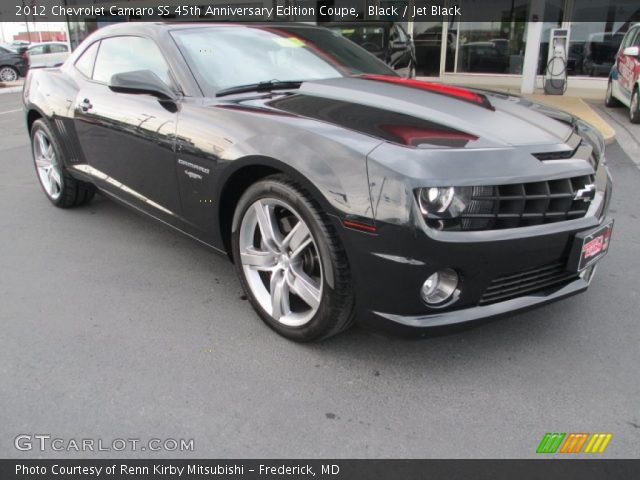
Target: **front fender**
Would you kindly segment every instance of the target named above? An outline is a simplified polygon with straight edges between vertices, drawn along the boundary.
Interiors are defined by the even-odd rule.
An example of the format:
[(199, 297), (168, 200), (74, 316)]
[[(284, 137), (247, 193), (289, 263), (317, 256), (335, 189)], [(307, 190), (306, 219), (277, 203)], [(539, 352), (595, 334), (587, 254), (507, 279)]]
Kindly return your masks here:
[(309, 132), (297, 132), (294, 144), (291, 135), (279, 135), (271, 133), (258, 134), (236, 143), (224, 153), (222, 159), (229, 161), (220, 178), (221, 186), (225, 184), (227, 179), (237, 171), (250, 165), (263, 165), (282, 171), (306, 187), (329, 213), (340, 215), (351, 215), (372, 218), (366, 168), (366, 157), (358, 151)]

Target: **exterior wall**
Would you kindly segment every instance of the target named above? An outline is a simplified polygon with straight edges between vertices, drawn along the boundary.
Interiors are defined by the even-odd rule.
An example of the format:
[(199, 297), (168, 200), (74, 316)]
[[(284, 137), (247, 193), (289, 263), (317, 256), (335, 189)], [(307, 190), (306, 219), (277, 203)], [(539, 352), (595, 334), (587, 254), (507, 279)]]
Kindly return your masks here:
[(37, 31), (25, 32), (21, 32), (17, 34), (13, 35), (13, 40), (18, 41), (43, 42), (56, 41), (67, 42), (67, 37), (66, 32), (54, 31), (41, 31)]

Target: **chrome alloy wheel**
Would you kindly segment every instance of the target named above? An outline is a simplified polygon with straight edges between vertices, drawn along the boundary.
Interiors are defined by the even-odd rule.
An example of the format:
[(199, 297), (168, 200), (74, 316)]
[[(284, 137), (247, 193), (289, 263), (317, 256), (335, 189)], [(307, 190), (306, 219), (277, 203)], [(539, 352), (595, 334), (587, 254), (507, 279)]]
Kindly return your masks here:
[(37, 130), (34, 135), (33, 140), (33, 150), (37, 171), (41, 182), (47, 194), (52, 200), (56, 200), (60, 197), (62, 190), (62, 177), (53, 146), (50, 140), (42, 130)]
[(247, 283), (253, 295), (260, 305), (274, 320), (291, 327), (299, 327), (309, 322), (317, 312), (322, 299), (323, 279), (322, 267), (317, 247), (312, 235), (307, 225), (293, 207), (280, 200), (272, 198), (262, 198), (253, 203), (246, 211), (240, 225), (239, 240), (239, 248), (242, 267)]
[(18, 80), (18, 75), (14, 69), (10, 67), (2, 67), (0, 70), (0, 81), (8, 82), (12, 82)]

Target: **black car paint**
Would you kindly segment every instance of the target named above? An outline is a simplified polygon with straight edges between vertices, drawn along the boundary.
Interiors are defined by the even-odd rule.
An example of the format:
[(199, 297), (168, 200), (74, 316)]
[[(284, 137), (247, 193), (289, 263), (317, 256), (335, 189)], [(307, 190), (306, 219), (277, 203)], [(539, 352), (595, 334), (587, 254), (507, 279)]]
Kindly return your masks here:
[[(478, 307), (478, 300), (493, 277), (566, 258), (575, 233), (603, 224), (612, 184), (597, 144), (587, 126), (566, 114), (510, 96), (485, 92), (499, 109), (495, 112), (440, 95), (358, 78), (348, 78), (304, 83), (299, 91), (244, 94), (220, 98), (204, 98), (167, 32), (170, 27), (146, 25), (120, 26), (119, 35), (141, 35), (153, 39), (161, 48), (179, 83), (182, 95), (176, 102), (161, 101), (150, 95), (115, 94), (105, 85), (89, 81), (72, 66), (86, 44), (60, 69), (43, 70), (29, 77), (23, 96), (29, 120), (36, 112), (50, 121), (60, 137), (73, 175), (95, 183), (103, 192), (191, 236), (220, 252), (229, 252), (228, 236), (236, 185), (256, 175), (282, 171), (305, 187), (328, 214), (346, 249), (353, 276), (358, 321), (383, 330), (403, 328), (411, 332), (445, 324), (460, 323), (530, 307), (582, 291), (588, 286), (588, 274), (569, 284), (500, 304)], [(597, 157), (597, 194), (587, 217), (566, 222), (509, 230), (473, 232), (440, 232), (427, 228), (415, 202), (414, 189), (425, 186), (494, 184), (595, 173), (590, 157)], [(385, 123), (401, 120), (395, 127), (407, 125), (403, 115), (444, 134), (436, 142), (415, 148), (386, 137), (362, 121), (369, 108), (390, 111)], [(425, 278), (440, 267), (454, 267), (462, 274), (460, 301), (445, 308), (428, 307), (420, 300), (419, 290)], [(585, 143), (579, 157), (560, 162), (540, 162), (532, 153), (569, 150), (577, 131)], [(450, 139), (450, 130), (465, 132), (474, 137), (463, 145)], [(344, 225), (347, 218), (373, 227), (366, 231)], [(305, 104), (311, 98), (325, 104), (313, 114)], [(528, 107), (526, 120), (516, 106)], [(348, 103), (349, 108), (335, 108), (336, 102)], [(84, 99), (92, 106), (84, 111)], [(453, 109), (463, 114), (447, 114)]]
[(27, 74), (29, 67), (28, 63), (20, 52), (13, 51), (4, 47), (0, 47), (0, 68), (4, 66), (10, 66), (14, 68), (18, 71), (19, 75), (23, 77)]

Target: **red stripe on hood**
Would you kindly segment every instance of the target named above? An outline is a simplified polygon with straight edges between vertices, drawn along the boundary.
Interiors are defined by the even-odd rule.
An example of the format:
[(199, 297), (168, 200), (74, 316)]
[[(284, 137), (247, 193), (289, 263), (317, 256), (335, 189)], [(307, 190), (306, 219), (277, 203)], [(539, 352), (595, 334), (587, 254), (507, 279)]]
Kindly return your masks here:
[(465, 88), (438, 83), (385, 75), (380, 75), (366, 74), (360, 76), (360, 78), (396, 84), (428, 91), (456, 98), (491, 110), (495, 110), (486, 96), (472, 91)]

